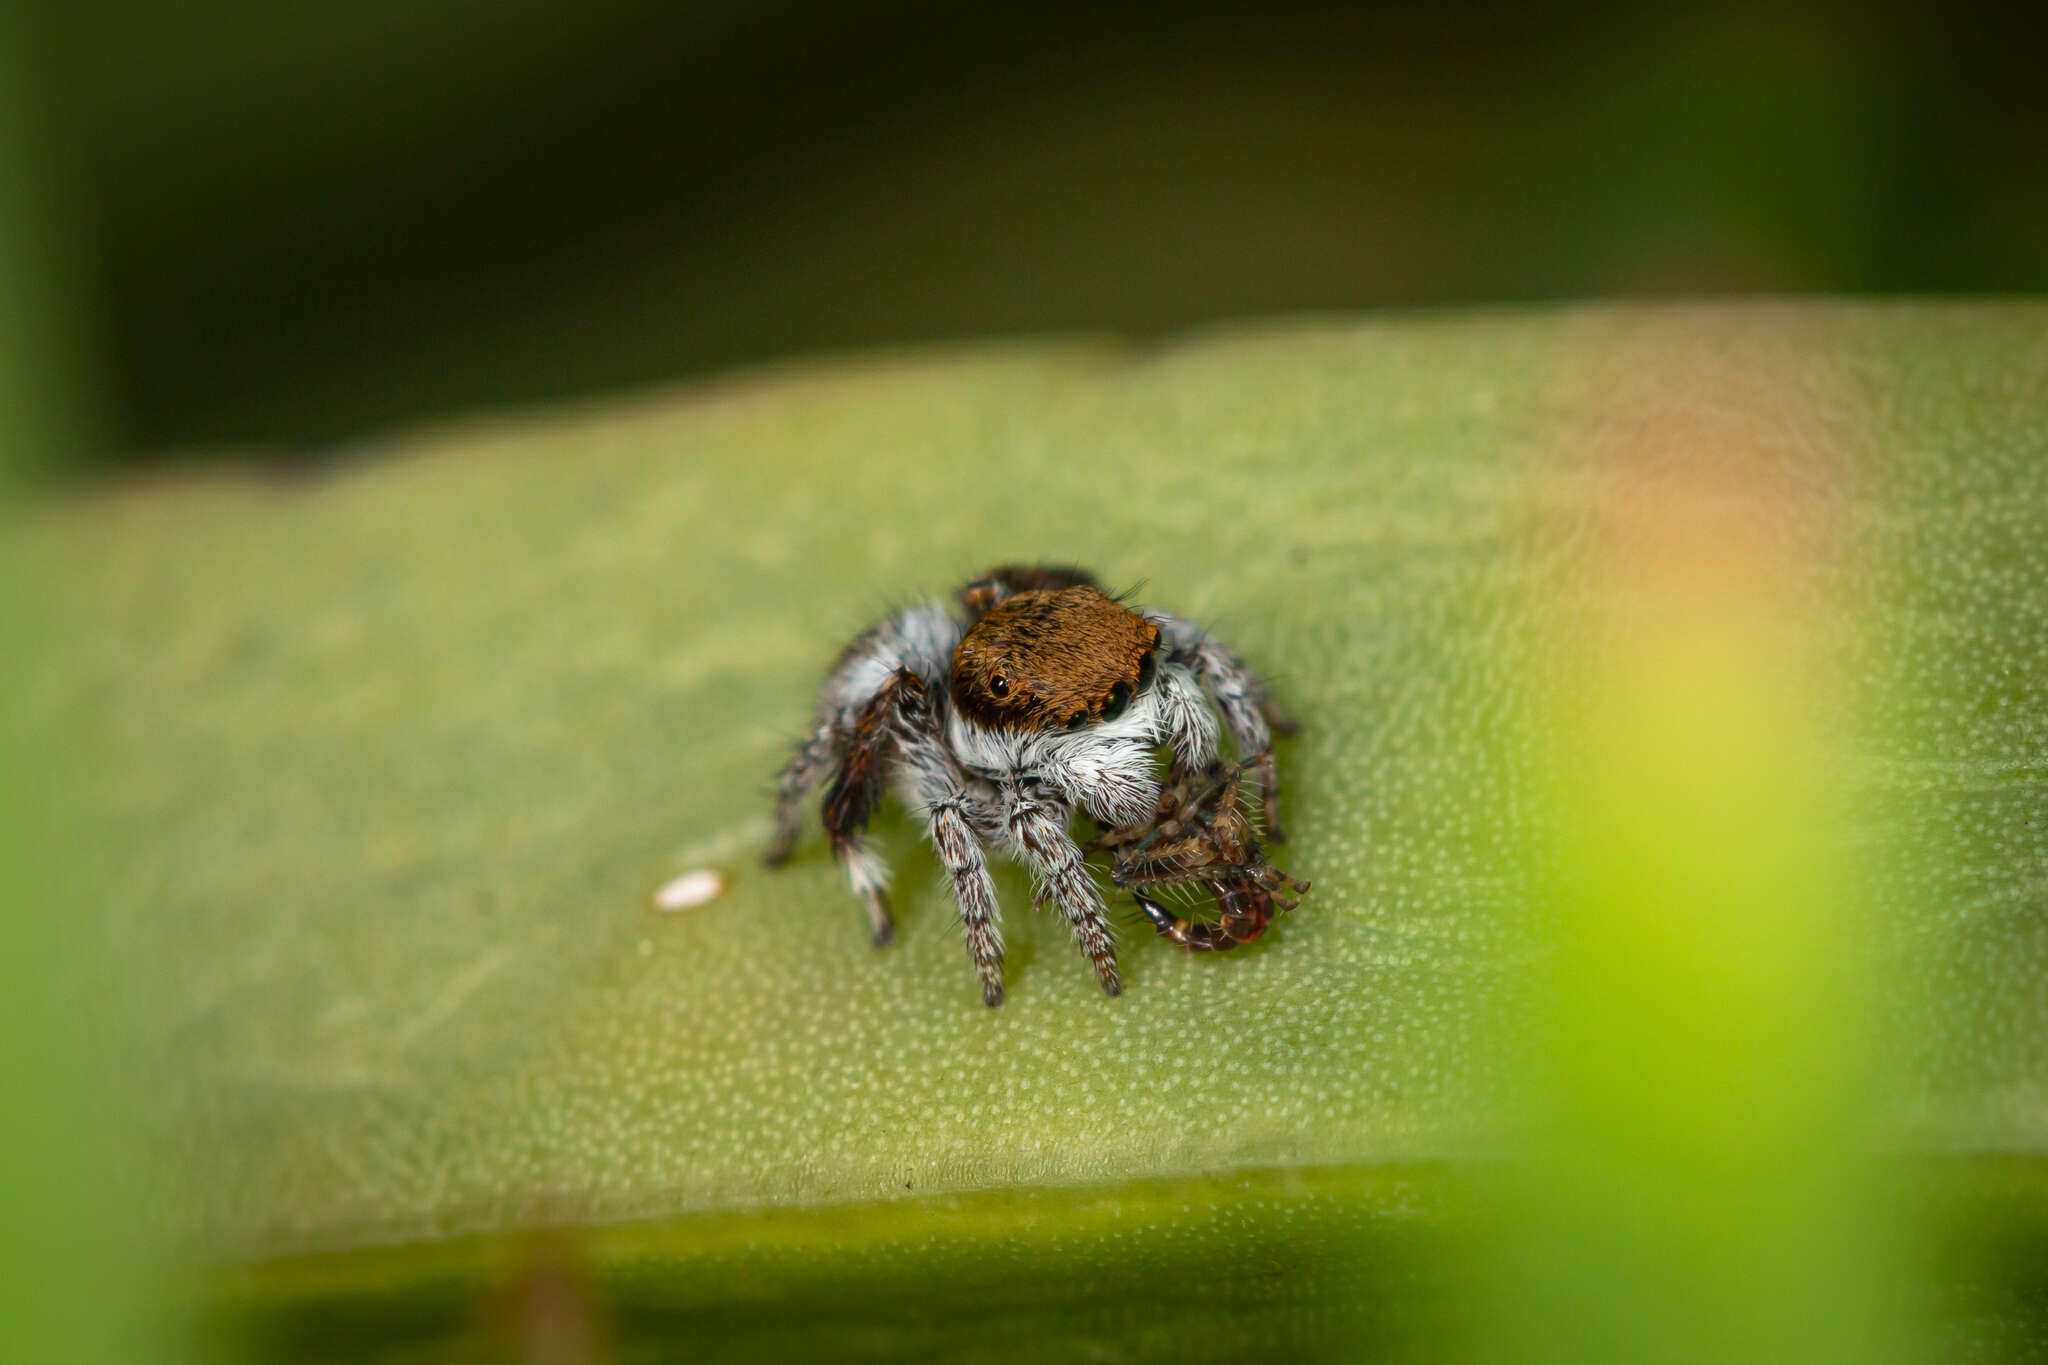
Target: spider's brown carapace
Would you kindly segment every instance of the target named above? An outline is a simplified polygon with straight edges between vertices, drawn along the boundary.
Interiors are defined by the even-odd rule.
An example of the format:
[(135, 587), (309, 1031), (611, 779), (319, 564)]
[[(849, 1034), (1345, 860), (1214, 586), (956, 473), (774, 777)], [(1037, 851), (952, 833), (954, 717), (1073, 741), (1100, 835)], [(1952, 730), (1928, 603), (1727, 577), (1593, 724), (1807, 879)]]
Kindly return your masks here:
[(1090, 722), (1116, 719), (1150, 680), (1160, 628), (1087, 584), (1055, 589), (1035, 589), (1014, 594), (980, 615), (955, 650), (951, 700), (969, 720), (986, 727), (1079, 729)]

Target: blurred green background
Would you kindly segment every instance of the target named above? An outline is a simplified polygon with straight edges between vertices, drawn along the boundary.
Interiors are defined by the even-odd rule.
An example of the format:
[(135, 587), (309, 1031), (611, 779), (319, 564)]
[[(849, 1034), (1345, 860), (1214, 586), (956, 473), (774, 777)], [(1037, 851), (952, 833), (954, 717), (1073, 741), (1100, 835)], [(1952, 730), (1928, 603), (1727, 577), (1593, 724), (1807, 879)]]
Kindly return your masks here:
[[(1807, 723), (1768, 668), (1619, 691), (1665, 702), (1624, 739), (1655, 771), (1593, 767), (1580, 810), (1629, 836), (1551, 852), (1571, 1006), (1525, 1022), (1576, 1040), (1507, 1208), (1496, 1357), (1562, 1358), (1591, 1319), (1612, 1333), (1578, 1358), (1721, 1356), (1753, 1330), (1817, 1341), (1801, 1358), (1861, 1359), (1904, 1318), (1938, 1317), (1958, 1359), (2019, 1358), (2048, 1339), (2042, 1162), (2044, 602), (2039, 305), (1497, 313), (1522, 301), (1764, 292), (2039, 293), (2048, 289), (2048, 31), (1957, 6), (1772, 4), (1642, 13), (1624, 7), (1106, 6), (383, 0), (323, 7), (88, 0), (0, 9), (0, 455), (62, 451), (112, 470), (236, 451), (387, 456), (333, 483), (168, 474), (34, 505), (23, 558), (0, 537), (1, 677), (0, 900), (65, 910), (8, 917), (7, 1356), (168, 1360), (149, 1225), (224, 1207), (205, 1250), (254, 1246), (226, 1310), (312, 1353), (465, 1331), (551, 1186), (609, 1199), (590, 1272), (650, 1352), (709, 1322), (749, 1344), (763, 1325), (729, 1303), (845, 1300), (784, 1327), (809, 1347), (897, 1295), (1005, 1285), (1019, 1333), (1071, 1307), (1075, 1341), (1196, 1342), (1223, 1359), (1286, 1330), (1317, 1343), (1462, 1318), (1484, 1295), (1427, 1275), (1446, 1194), (1365, 1141), (1424, 1101), (1469, 1118), (1443, 1049), (1496, 984), (1482, 911), (1523, 912), (1493, 807), (1545, 812), (1553, 793), (1462, 782), (1437, 810), (1411, 798), (1499, 739), (1560, 731), (1505, 652), (1567, 535), (1535, 513), (1602, 505), (1573, 457), (1611, 406), (1651, 468), (1693, 405), (1823, 429), (1784, 456), (1857, 554), (1839, 570), (1893, 612), (1850, 617), (1845, 673), (1906, 735), (1864, 775), (1922, 867), (1886, 882), (1918, 1004), (1873, 1042), (1827, 951), (1864, 889), (1807, 895), (1838, 812), (1800, 799)], [(979, 1157), (1043, 1138), (1037, 1099), (1075, 1125), (1117, 1087), (1046, 1079), (1089, 1029), (1105, 1066), (1156, 1081), (1186, 1036), (1236, 1038), (1244, 1070), (1188, 1092), (1213, 1109), (1205, 1146), (1177, 1146), (1192, 1100), (1091, 1137), (1154, 1183), (1057, 1194), (969, 1171), (878, 1214), (826, 1179), (791, 1219), (673, 1198), (691, 1139), (726, 1160), (686, 1172), (758, 1196), (744, 1146), (667, 1112), (737, 1058), (804, 1097), (889, 1081), (898, 1051), (850, 1046), (761, 993), (750, 1052), (675, 1023), (746, 981), (720, 960), (812, 965), (814, 1011), (883, 992), (910, 1038), (951, 1040), (960, 963), (929, 884), (910, 971), (817, 928), (851, 918), (815, 846), (800, 883), (741, 882), (721, 921), (647, 925), (644, 891), (756, 790), (824, 661), (876, 598), (979, 568), (995, 527), (1010, 555), (1065, 554), (1158, 582), (1281, 674), (1315, 724), (1292, 753), (1317, 899), (1266, 946), (1215, 971), (1141, 944), (1150, 980), (1114, 1013), (1058, 994), (1058, 931), (1015, 913), (1041, 994), (977, 1037), (977, 1081), (1024, 1078)], [(813, 355), (1043, 331), (1162, 338), (1217, 320), (1291, 312), (1347, 315), (1131, 353), (1086, 341), (928, 353), (407, 438), (379, 430)], [(1844, 1149), (1863, 1064), (1924, 1083), (1903, 1105), (1915, 1148), (1959, 1152), (1956, 1233), (1920, 1237)], [(1348, 1106), (1353, 1125), (1280, 1121), (1228, 1149), (1276, 1058), (1330, 1068), (1298, 1092)], [(458, 1226), (467, 1181), (489, 1185), (488, 1245), (424, 1238), (393, 1252), (321, 1200)], [(1758, 937), (1725, 981), (1692, 971), (1728, 941), (1630, 942), (1698, 863), (1691, 923)], [(1154, 1259), (1261, 1279), (1194, 1318), (1149, 1293)], [(396, 1099), (336, 1067), (341, 1037), (388, 1049), (437, 1083)], [(454, 1016), (481, 943), (549, 984)], [(1038, 496), (1080, 466), (1151, 496), (1114, 509)], [(955, 1067), (887, 1092), (929, 1121), (971, 1101)], [(1368, 1066), (1297, 1036), (1366, 1024)], [(1279, 1153), (1332, 1162), (1296, 1179), (1227, 1169)], [(108, 1137), (140, 1123), (178, 1159), (151, 1166)], [(568, 923), (594, 925), (574, 957), (518, 945)], [(1657, 381), (1638, 409), (1595, 381), (1608, 368)], [(867, 1148), (892, 1161), (944, 1150), (926, 1130)], [(1937, 1265), (1902, 1309), (1904, 1240)], [(1487, 304), (1455, 328), (1384, 312)], [(553, 1126), (575, 1085), (602, 1122)], [(1802, 1001), (1800, 1047), (1779, 1046), (1783, 999)], [(975, 1348), (986, 1314), (932, 1315)], [(1723, 351), (1752, 367), (1730, 391), (1710, 383)], [(1875, 882), (1891, 871), (1873, 835), (1856, 866)], [(298, 1238), (336, 1261), (266, 1261)], [(1705, 1334), (1696, 1265), (1720, 1277)], [(773, 1085), (739, 1129), (789, 1108)], [(473, 1059), (502, 1045), (506, 1091)], [(1085, 1143), (1047, 1169), (1097, 1169)], [(1409, 817), (1425, 858), (1385, 836)]]
[(1726, 291), (2037, 291), (2048, 287), (2047, 26), (2021, 31), (1963, 6), (1782, 3), (1684, 7), (1182, 5), (1164, 10), (1069, 4), (633, 0), (365, 0), (351, 5), (279, 6), (255, 0), (79, 0), (26, 8), (14, 28), (35, 88), (17, 102), (44, 163), (59, 275), (84, 323), (70, 343), (93, 388), (97, 449), (136, 452), (228, 445), (315, 446), (430, 413), (588, 392), (793, 354), (1001, 332), (1102, 328), (1142, 336), (1222, 317), (1287, 311)]

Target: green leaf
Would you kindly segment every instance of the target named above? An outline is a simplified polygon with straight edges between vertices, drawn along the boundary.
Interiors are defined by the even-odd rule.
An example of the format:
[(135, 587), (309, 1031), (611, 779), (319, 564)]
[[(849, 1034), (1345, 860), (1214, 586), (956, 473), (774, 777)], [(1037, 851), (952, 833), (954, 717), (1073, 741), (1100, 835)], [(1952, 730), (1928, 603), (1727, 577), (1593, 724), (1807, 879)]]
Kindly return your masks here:
[[(1617, 391), (1636, 430), (1676, 429), (1718, 381), (1790, 396), (1779, 471), (1824, 511), (1827, 615), (1849, 748), (1866, 777), (1881, 959), (1913, 968), (1883, 1130), (1906, 1147), (2042, 1153), (2048, 1125), (2048, 306), (1754, 304), (1554, 311), (1239, 329), (1140, 354), (1101, 344), (999, 345), (796, 367), (592, 408), (415, 432), (308, 467), (254, 464), (115, 487), (45, 509), (31, 529), (75, 624), (36, 670), (42, 717), (92, 777), (105, 986), (137, 1023), (148, 1133), (163, 1164), (149, 1213), (175, 1239), (246, 1266), (229, 1298), (283, 1310), (329, 1299), (383, 1305), (394, 1339), (446, 1329), (535, 1226), (577, 1225), (630, 1338), (676, 1329), (805, 1333), (760, 1285), (842, 1286), (810, 1339), (854, 1354), (910, 1347), (850, 1325), (862, 1299), (1028, 1272), (1011, 1305), (1069, 1303), (1080, 1335), (1163, 1333), (1231, 1353), (1221, 1321), (1185, 1306), (1257, 1248), (1290, 1271), (1239, 1298), (1347, 1304), (1341, 1326), (1388, 1319), (1352, 1291), (1384, 1252), (1411, 1269), (1445, 1189), (1429, 1165), (1490, 1149), (1515, 1043), (1500, 1027), (1534, 930), (1519, 863), (1543, 777), (1516, 727), (1554, 636), (1532, 601), (1573, 599), (1575, 515), (1599, 493), (1587, 463)], [(770, 783), (839, 647), (891, 605), (1016, 559), (1072, 560), (1210, 626), (1266, 675), (1305, 728), (1279, 751), (1292, 841), (1271, 855), (1315, 891), (1254, 948), (1196, 958), (1121, 916), (1127, 994), (1111, 1001), (1019, 874), (1001, 875), (1010, 1002), (983, 1008), (939, 872), (910, 820), (892, 807), (877, 829), (897, 876), (898, 946), (877, 953), (815, 827), (787, 869), (762, 869)], [(707, 867), (727, 881), (718, 900), (671, 914), (650, 903), (665, 880)]]

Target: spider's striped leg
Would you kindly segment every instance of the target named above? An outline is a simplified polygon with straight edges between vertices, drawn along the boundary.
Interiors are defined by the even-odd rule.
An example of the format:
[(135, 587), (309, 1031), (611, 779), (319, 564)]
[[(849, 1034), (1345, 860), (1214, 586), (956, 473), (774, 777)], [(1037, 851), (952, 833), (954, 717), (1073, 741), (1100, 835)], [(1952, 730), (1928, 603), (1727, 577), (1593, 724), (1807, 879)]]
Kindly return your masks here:
[(1147, 616), (1161, 627), (1162, 639), (1176, 660), (1193, 668), (1203, 688), (1215, 699), (1240, 759), (1252, 764), (1263, 804), (1266, 836), (1273, 843), (1284, 842), (1277, 767), (1272, 754), (1274, 734), (1294, 735), (1301, 727), (1273, 701), (1268, 685), (1236, 655), (1193, 623), (1165, 612), (1147, 612)]
[(893, 679), (864, 707), (845, 742), (840, 763), (823, 801), (823, 819), (836, 856), (845, 867), (853, 890), (864, 902), (874, 947), (887, 947), (894, 942), (894, 924), (887, 895), (890, 870), (863, 835), (874, 806), (885, 787), (892, 747), (891, 716), (898, 702), (899, 688)]
[(1205, 688), (1215, 697), (1240, 758), (1252, 768), (1260, 794), (1267, 839), (1275, 843), (1284, 842), (1277, 768), (1273, 752), (1273, 726), (1268, 716), (1279, 716), (1283, 733), (1297, 732), (1300, 727), (1273, 706), (1265, 683), (1228, 649), (1206, 638), (1197, 651), (1197, 667)]
[(1115, 997), (1123, 992), (1113, 938), (1099, 889), (1085, 867), (1081, 852), (1067, 832), (1068, 808), (1009, 792), (1005, 820), (1010, 840), (1037, 875), (1041, 894), (1053, 904), (1071, 928), (1080, 947), (1089, 958), (1106, 993)]
[(950, 877), (968, 949), (975, 963), (985, 1004), (993, 1008), (1003, 1004), (1002, 943), (998, 919), (998, 905), (976, 823), (988, 823), (992, 814), (971, 796), (953, 759), (938, 735), (938, 718), (922, 681), (909, 671), (897, 673), (884, 692), (891, 699), (888, 720), (899, 764), (911, 775), (934, 848)]
[(787, 861), (801, 832), (802, 822), (801, 802), (804, 795), (816, 782), (833, 759), (841, 737), (836, 723), (828, 718), (821, 721), (784, 767), (777, 784), (775, 832), (762, 861), (769, 866), (779, 866)]
[(965, 794), (957, 791), (928, 804), (926, 814), (934, 847), (950, 876), (968, 950), (975, 963), (985, 1004), (994, 1009), (1004, 1001), (1003, 946), (998, 919), (998, 907), (983, 851), (967, 817)]

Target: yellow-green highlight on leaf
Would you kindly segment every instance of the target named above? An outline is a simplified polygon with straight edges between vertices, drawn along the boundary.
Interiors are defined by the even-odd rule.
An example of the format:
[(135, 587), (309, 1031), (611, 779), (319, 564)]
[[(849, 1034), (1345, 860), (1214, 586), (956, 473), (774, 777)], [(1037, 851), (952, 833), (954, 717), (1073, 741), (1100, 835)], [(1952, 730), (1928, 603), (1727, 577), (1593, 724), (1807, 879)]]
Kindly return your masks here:
[[(1828, 752), (1848, 755), (1844, 861), (1873, 911), (1872, 970), (1911, 984), (1887, 1001), (1867, 1129), (1881, 1147), (2037, 1153), (2048, 1143), (2048, 784), (2048, 306), (1758, 303), (1334, 321), (1238, 329), (1139, 354), (1092, 342), (999, 345), (820, 364), (545, 415), (474, 421), (387, 439), (320, 465), (223, 467), (82, 494), (38, 514), (31, 547), (65, 581), (70, 633), (20, 679), (34, 722), (64, 739), (90, 795), (106, 893), (76, 928), (104, 969), (93, 985), (151, 1040), (143, 1076), (160, 1178), (136, 1212), (205, 1256), (244, 1263), (355, 1250), (370, 1264), (454, 1239), (785, 1211), (796, 1220), (831, 1208), (1219, 1179), (1244, 1171), (1357, 1171), (1502, 1153), (1520, 1044), (1495, 1027), (1548, 956), (1546, 913), (1522, 851), (1554, 828), (1555, 750), (1529, 735), (1530, 699), (1567, 671), (1538, 600), (1569, 617), (1598, 584), (1572, 535), (1598, 485), (1564, 457), (1620, 371), (1650, 377), (1639, 420), (1684, 409), (1700, 337), (1731, 357), (1782, 359), (1800, 429), (1778, 474), (1828, 508), (1812, 630)], [(1006, 560), (1073, 560), (1209, 625), (1271, 679), (1305, 732), (1280, 750), (1292, 842), (1273, 856), (1316, 890), (1252, 949), (1197, 959), (1122, 918), (1127, 994), (1109, 1001), (1020, 875), (1003, 875), (1010, 1003), (981, 1008), (942, 878), (912, 821), (892, 810), (876, 829), (898, 876), (899, 946), (880, 954), (816, 833), (781, 872), (759, 868), (771, 781), (840, 645), (893, 604)], [(684, 913), (653, 910), (654, 889), (700, 867), (725, 876), (725, 895)]]
[(1802, 348), (1724, 346), (1716, 328), (1671, 343), (1685, 381), (1673, 386), (1655, 359), (1621, 366), (1558, 462), (1558, 478), (1578, 478), (1585, 496), (1558, 500), (1587, 588), (1573, 600), (1530, 603), (1556, 625), (1544, 642), (1562, 668), (1526, 700), (1531, 746), (1550, 758), (1525, 798), (1554, 812), (1554, 827), (1527, 852), (1552, 952), (1535, 971), (1523, 1124), (1507, 1162), (1500, 1241), (1506, 1273), (1492, 1316), (1499, 1357), (1524, 1360), (1874, 1362), (1922, 1358), (1907, 1340), (1904, 1210), (1869, 1140), (1878, 1047), (1869, 943), (1880, 930), (1849, 850), (1848, 807), (1857, 772), (1839, 737), (1871, 728), (1825, 680), (1833, 639), (1815, 620), (1861, 621), (1853, 588), (1832, 570), (1850, 505), (1828, 487), (1846, 462), (1814, 415), (1830, 378)]

